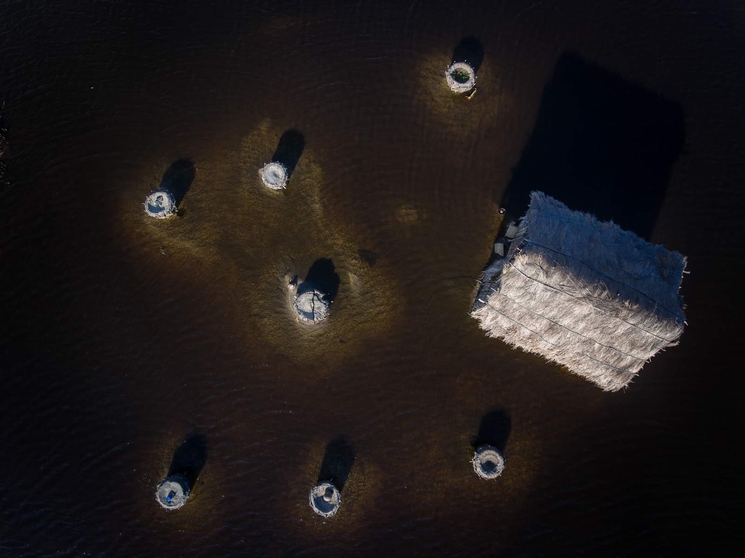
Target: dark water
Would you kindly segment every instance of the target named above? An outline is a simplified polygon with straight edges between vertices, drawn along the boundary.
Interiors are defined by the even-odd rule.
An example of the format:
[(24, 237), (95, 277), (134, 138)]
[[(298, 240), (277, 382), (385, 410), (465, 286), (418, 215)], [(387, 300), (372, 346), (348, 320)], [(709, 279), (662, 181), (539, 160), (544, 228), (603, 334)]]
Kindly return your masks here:
[[(742, 307), (743, 121), (745, 11), (735, 2), (291, 2), (5, 2), (0, 3), (0, 90), (11, 148), (6, 160), (11, 187), (0, 197), (0, 554), (4, 556), (270, 556), (720, 555), (741, 531), (734, 514), (743, 505), (741, 437), (743, 382), (735, 326)], [(533, 183), (559, 190), (690, 258), (683, 287), (689, 325), (680, 345), (654, 357), (628, 391), (609, 395), (561, 369), (483, 336), (468, 315), (471, 294), (500, 224), (498, 201), (518, 198)], [(313, 333), (291, 321), (284, 280), (328, 258), (340, 280), (329, 321)], [(473, 100), (452, 97), (444, 88), (443, 72), (465, 37), (484, 49)], [(473, 442), (498, 437), (508, 468), (494, 484), (478, 480), (469, 463)], [(197, 479), (188, 505), (174, 514), (159, 509), (154, 487), (171, 470)], [(311, 485), (328, 474), (344, 485), (339, 515), (326, 521), (312, 514), (306, 499)], [(169, 180), (181, 191), (180, 218), (156, 223), (141, 212), (145, 194)], [(293, 170), (286, 192), (270, 193), (259, 185), (257, 171), (274, 153), (286, 158)]]

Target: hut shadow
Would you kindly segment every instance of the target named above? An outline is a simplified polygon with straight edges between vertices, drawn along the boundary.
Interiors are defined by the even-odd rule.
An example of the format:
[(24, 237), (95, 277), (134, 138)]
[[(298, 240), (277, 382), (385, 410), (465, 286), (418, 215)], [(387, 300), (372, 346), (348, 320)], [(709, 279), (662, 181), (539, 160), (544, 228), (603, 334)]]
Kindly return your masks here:
[(500, 203), (511, 219), (521, 217), (527, 209), (531, 190), (540, 190), (564, 203), (571, 209), (589, 212), (604, 221), (610, 220), (646, 239), (650, 237), (663, 201), (674, 163), (682, 151), (685, 139), (684, 113), (679, 105), (582, 59), (576, 53), (564, 53), (560, 58), (553, 75), (544, 90), (535, 126)]
[(373, 267), (376, 263), (378, 259), (378, 255), (374, 251), (360, 248), (358, 250), (358, 254), (361, 260), (369, 267)]
[(304, 281), (298, 289), (298, 296), (308, 290), (315, 289), (323, 293), (326, 300), (333, 302), (337, 296), (340, 283), (340, 279), (336, 271), (332, 260), (327, 258), (322, 258), (315, 261), (310, 268)]
[(282, 163), (287, 170), (288, 180), (292, 175), (304, 150), (305, 142), (303, 134), (296, 129), (291, 129), (284, 132), (281, 137), (274, 153), (272, 157), (272, 161)]
[(342, 492), (351, 471), (355, 458), (354, 448), (343, 436), (334, 440), (327, 445), (319, 473), (317, 482), (331, 482), (339, 491)]
[(192, 184), (195, 178), (196, 170), (192, 161), (188, 159), (180, 159), (171, 164), (164, 174), (160, 184), (160, 189), (166, 189), (174, 196), (177, 207), (181, 203)]
[(183, 475), (188, 481), (192, 490), (207, 460), (207, 445), (205, 437), (201, 435), (196, 434), (190, 436), (175, 450), (171, 464), (168, 472), (168, 476), (175, 475)]
[(511, 418), (508, 412), (503, 408), (494, 408), (482, 417), (477, 434), (471, 440), (471, 444), (474, 449), (483, 444), (487, 444), (495, 446), (503, 455), (511, 432)]
[(483, 62), (484, 56), (484, 50), (480, 40), (474, 37), (464, 37), (454, 49), (451, 61), (451, 65), (457, 62), (466, 62), (472, 67), (477, 74)]

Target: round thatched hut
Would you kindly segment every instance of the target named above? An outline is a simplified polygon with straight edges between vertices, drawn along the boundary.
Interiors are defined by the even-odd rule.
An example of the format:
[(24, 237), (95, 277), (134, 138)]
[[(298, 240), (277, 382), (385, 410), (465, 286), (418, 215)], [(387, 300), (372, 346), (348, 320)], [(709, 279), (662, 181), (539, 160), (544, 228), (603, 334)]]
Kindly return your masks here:
[(184, 505), (189, 497), (190, 491), (188, 480), (183, 475), (173, 475), (168, 477), (159, 484), (156, 491), (156, 498), (159, 504), (164, 508), (170, 510), (178, 509)]
[(317, 324), (325, 320), (328, 316), (330, 304), (323, 293), (303, 283), (297, 290), (297, 294), (295, 295), (293, 307), (297, 317), (301, 322), (309, 324)]
[(260, 172), (262, 181), (266, 187), (276, 190), (285, 189), (288, 181), (288, 170), (281, 162), (271, 162), (264, 165)]
[(485, 444), (478, 447), (474, 453), (472, 462), (474, 470), (479, 477), (486, 480), (491, 480), (496, 478), (501, 474), (504, 469), (505, 463), (504, 458), (497, 448), (491, 445)]
[(446, 78), (449, 88), (456, 93), (466, 93), (474, 89), (476, 84), (476, 72), (472, 66), (465, 62), (456, 62), (447, 68)]
[(327, 518), (335, 515), (339, 508), (341, 503), (341, 493), (331, 482), (322, 482), (313, 487), (310, 492), (309, 499), (310, 505), (314, 512), (323, 517)]
[(157, 219), (166, 219), (177, 213), (177, 206), (175, 198), (167, 189), (159, 189), (148, 195), (144, 204), (145, 212), (150, 216)]

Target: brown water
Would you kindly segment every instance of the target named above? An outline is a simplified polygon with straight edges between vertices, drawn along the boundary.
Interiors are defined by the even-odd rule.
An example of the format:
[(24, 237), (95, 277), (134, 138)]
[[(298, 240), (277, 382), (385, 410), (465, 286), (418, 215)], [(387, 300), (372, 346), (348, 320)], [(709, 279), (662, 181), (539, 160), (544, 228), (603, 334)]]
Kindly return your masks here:
[[(0, 90), (12, 148), (6, 161), (11, 188), (0, 197), (0, 367), (0, 553), (4, 556), (331, 556), (656, 555), (719, 554), (739, 528), (732, 515), (742, 502), (739, 435), (743, 381), (731, 338), (742, 303), (742, 124), (744, 11), (729, 2), (652, 2), (643, 8), (624, 2), (153, 2), (141, 7), (115, 1), (0, 3)], [(626, 393), (607, 394), (567, 372), (482, 335), (468, 313), (474, 286), (500, 224), (497, 201), (532, 180), (608, 184), (632, 167), (649, 195), (632, 184), (647, 238), (688, 255), (690, 273), (683, 282), (689, 326), (680, 345), (656, 356)], [(286, 304), (285, 276), (304, 273), (320, 258), (331, 258), (341, 283), (327, 323), (314, 332), (293, 321)], [(161, 511), (153, 495), (183, 440), (199, 440), (203, 462), (189, 503), (177, 513)], [(142, 213), (142, 202), (173, 162), (189, 158), (197, 171), (176, 219), (158, 223)], [(319, 476), (328, 444), (352, 455), (338, 516), (324, 521), (308, 507), (308, 492)], [(550, 94), (565, 62), (599, 87), (590, 96), (620, 118), (562, 122), (564, 96)], [(473, 100), (450, 96), (442, 78), (462, 38), (477, 37), (485, 52)], [(483, 416), (498, 421), (508, 466), (497, 482), (477, 479), (468, 460)], [(268, 192), (256, 175), (288, 129), (301, 132), (305, 145), (286, 192)], [(597, 198), (620, 203), (616, 220), (635, 220), (617, 183)], [(593, 153), (567, 149), (578, 160), (559, 169), (555, 149), (596, 143)], [(602, 143), (626, 124), (629, 141)]]

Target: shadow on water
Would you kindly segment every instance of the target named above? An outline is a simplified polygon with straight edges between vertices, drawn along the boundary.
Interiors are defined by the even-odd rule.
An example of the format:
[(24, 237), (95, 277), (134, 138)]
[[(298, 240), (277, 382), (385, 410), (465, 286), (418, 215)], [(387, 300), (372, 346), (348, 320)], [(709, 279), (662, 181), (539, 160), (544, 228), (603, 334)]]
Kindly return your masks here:
[(563, 53), (551, 79), (545, 88), (535, 126), (500, 203), (511, 218), (519, 218), (527, 209), (530, 191), (542, 191), (564, 203), (571, 209), (592, 213), (603, 221), (611, 220), (646, 239), (650, 237), (663, 201), (674, 163), (681, 153), (685, 139), (684, 113), (679, 105), (582, 59), (575, 53)]
[(205, 437), (201, 435), (196, 434), (190, 436), (175, 450), (171, 464), (168, 472), (168, 476), (177, 474), (182, 475), (187, 479), (192, 490), (207, 459), (207, 445)]
[(164, 174), (160, 184), (160, 188), (166, 189), (174, 196), (177, 207), (181, 203), (192, 184), (195, 178), (196, 170), (192, 161), (188, 159), (180, 159), (171, 164)]
[(477, 74), (484, 59), (484, 50), (480, 40), (474, 37), (464, 37), (454, 49), (451, 64), (458, 62), (467, 62)]
[(504, 453), (511, 431), (511, 418), (508, 412), (503, 408), (494, 408), (482, 417), (477, 434), (471, 441), (471, 445), (475, 448), (483, 444), (488, 444), (494, 446), (502, 453)]
[(335, 267), (332, 260), (327, 258), (322, 258), (315, 261), (310, 268), (304, 281), (298, 289), (298, 295), (308, 290), (315, 289), (323, 293), (326, 300), (333, 302), (337, 296), (340, 283), (340, 279), (338, 275), (335, 271)]
[(318, 483), (329, 481), (341, 492), (345, 485), (351, 471), (355, 457), (354, 448), (345, 438), (341, 437), (334, 440), (327, 445), (318, 477)]
[(359, 249), (358, 254), (361, 260), (370, 267), (372, 267), (376, 264), (378, 257), (374, 251), (365, 249)]
[(291, 177), (304, 150), (305, 142), (303, 134), (297, 130), (291, 129), (284, 132), (280, 139), (277, 147), (272, 157), (272, 161), (281, 163), (286, 167), (288, 175), (288, 180)]

